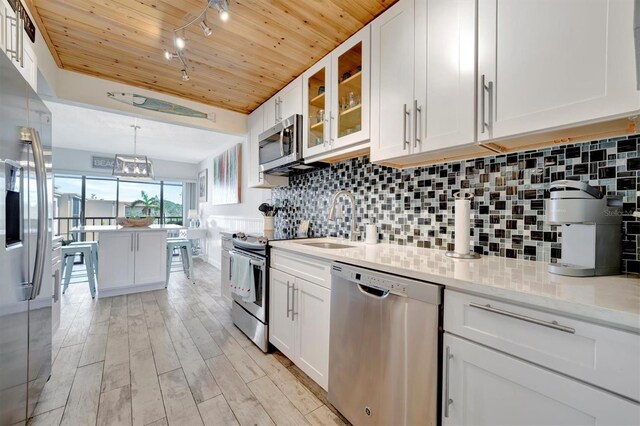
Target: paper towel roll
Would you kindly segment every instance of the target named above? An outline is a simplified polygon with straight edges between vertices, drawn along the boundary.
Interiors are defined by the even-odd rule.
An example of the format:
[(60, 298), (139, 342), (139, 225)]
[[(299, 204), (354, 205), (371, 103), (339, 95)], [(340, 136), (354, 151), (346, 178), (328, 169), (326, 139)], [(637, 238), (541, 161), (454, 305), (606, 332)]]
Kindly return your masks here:
[(365, 227), (365, 233), (366, 235), (365, 240), (366, 244), (377, 244), (378, 242), (378, 236), (377, 225), (373, 224), (367, 224)]
[(464, 255), (469, 254), (470, 248), (470, 214), (472, 194), (460, 192), (455, 195), (455, 253)]

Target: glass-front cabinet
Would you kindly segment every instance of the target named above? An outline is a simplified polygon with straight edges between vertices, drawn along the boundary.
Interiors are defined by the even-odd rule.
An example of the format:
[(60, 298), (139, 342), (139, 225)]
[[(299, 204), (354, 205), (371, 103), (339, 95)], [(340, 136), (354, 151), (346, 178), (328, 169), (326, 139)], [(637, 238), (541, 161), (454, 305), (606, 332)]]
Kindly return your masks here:
[(328, 83), (331, 73), (331, 55), (328, 55), (305, 72), (303, 77), (304, 91), (303, 95), (304, 113), (303, 121), (305, 129), (304, 139), (304, 158), (321, 154), (330, 148), (330, 135), (329, 117), (331, 106), (331, 94)]
[(369, 103), (370, 81), (369, 77), (370, 71), (370, 29), (368, 25), (336, 49), (332, 54), (332, 86), (333, 90), (332, 103), (333, 107), (331, 112), (332, 138), (335, 147), (342, 147), (365, 140), (369, 140)]
[(313, 161), (313, 157), (328, 158), (335, 152), (352, 152), (351, 147), (364, 145), (369, 139), (370, 56), (370, 26), (366, 26), (303, 74), (303, 93), (304, 115), (304, 158)]

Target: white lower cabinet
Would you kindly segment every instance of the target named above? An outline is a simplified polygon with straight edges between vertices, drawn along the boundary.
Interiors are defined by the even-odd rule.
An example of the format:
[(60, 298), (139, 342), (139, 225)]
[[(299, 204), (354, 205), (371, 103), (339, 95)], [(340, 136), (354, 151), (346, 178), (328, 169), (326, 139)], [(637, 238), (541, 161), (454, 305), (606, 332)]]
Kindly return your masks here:
[(443, 361), (443, 425), (529, 425), (640, 424), (640, 405), (573, 379), (550, 371), (530, 363), (446, 333), (444, 338)]
[(233, 247), (233, 245), (231, 237), (222, 237), (221, 264), (221, 293), (224, 298), (231, 303), (232, 302), (231, 287), (231, 262), (230, 251)]
[(330, 299), (331, 289), (281, 271), (271, 267), (270, 272), (269, 314), (269, 341), (298, 366), (303, 371), (317, 383), (326, 390), (328, 386)]
[(103, 233), (99, 235), (99, 267), (98, 282), (99, 290), (112, 289), (119, 287), (129, 286), (133, 285), (135, 269), (134, 236), (133, 232), (114, 232), (112, 233)]
[(99, 262), (98, 285), (98, 297), (104, 297), (129, 293), (163, 287), (166, 281), (166, 241), (167, 235), (166, 231), (147, 231), (133, 232), (119, 231), (113, 232), (101, 233), (99, 237)]
[(166, 263), (158, 260), (166, 258), (166, 232), (137, 232), (135, 236), (136, 237), (135, 258), (135, 285), (163, 282), (166, 280)]

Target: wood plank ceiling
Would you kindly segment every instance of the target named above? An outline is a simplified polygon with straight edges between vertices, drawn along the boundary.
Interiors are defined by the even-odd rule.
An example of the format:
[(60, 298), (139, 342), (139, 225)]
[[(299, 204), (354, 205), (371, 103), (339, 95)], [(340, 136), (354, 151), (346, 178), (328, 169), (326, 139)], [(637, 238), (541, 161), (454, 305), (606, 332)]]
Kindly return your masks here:
[(186, 51), (190, 80), (184, 83), (180, 77), (181, 64), (177, 61), (167, 62), (163, 57), (164, 49), (173, 51), (173, 31), (199, 12), (206, 5), (206, 0), (26, 0), (59, 67), (177, 96), (235, 111), (249, 113), (397, 0), (230, 0), (230, 19), (225, 23), (219, 20), (214, 9), (209, 9), (207, 21), (213, 30), (213, 35), (205, 37), (196, 23), (186, 31), (187, 44)]

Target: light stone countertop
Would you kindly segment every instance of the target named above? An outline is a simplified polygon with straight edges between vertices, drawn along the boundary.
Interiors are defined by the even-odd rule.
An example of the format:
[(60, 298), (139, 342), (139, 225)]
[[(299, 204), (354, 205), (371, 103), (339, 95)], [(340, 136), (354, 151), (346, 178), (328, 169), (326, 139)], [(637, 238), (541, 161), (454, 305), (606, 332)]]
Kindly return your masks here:
[[(451, 259), (441, 250), (386, 244), (370, 245), (333, 238), (313, 239), (306, 240), (290, 240), (269, 242), (273, 248), (290, 251), (332, 261), (337, 261), (353, 265), (443, 285), (449, 288), (500, 299), (566, 314), (640, 333), (640, 278), (636, 275), (626, 275), (595, 277), (569, 277), (547, 273), (547, 263), (485, 255), (476, 260)], [(317, 242), (330, 241), (354, 246), (346, 249), (327, 249), (305, 246), (304, 242)]]
[(76, 232), (83, 233), (94, 232), (98, 233), (115, 232), (138, 232), (161, 231), (176, 231), (186, 229), (188, 228), (184, 226), (171, 224), (161, 225), (154, 224), (147, 227), (124, 227), (117, 225), (105, 225), (83, 226), (74, 227), (69, 231), (72, 233)]

